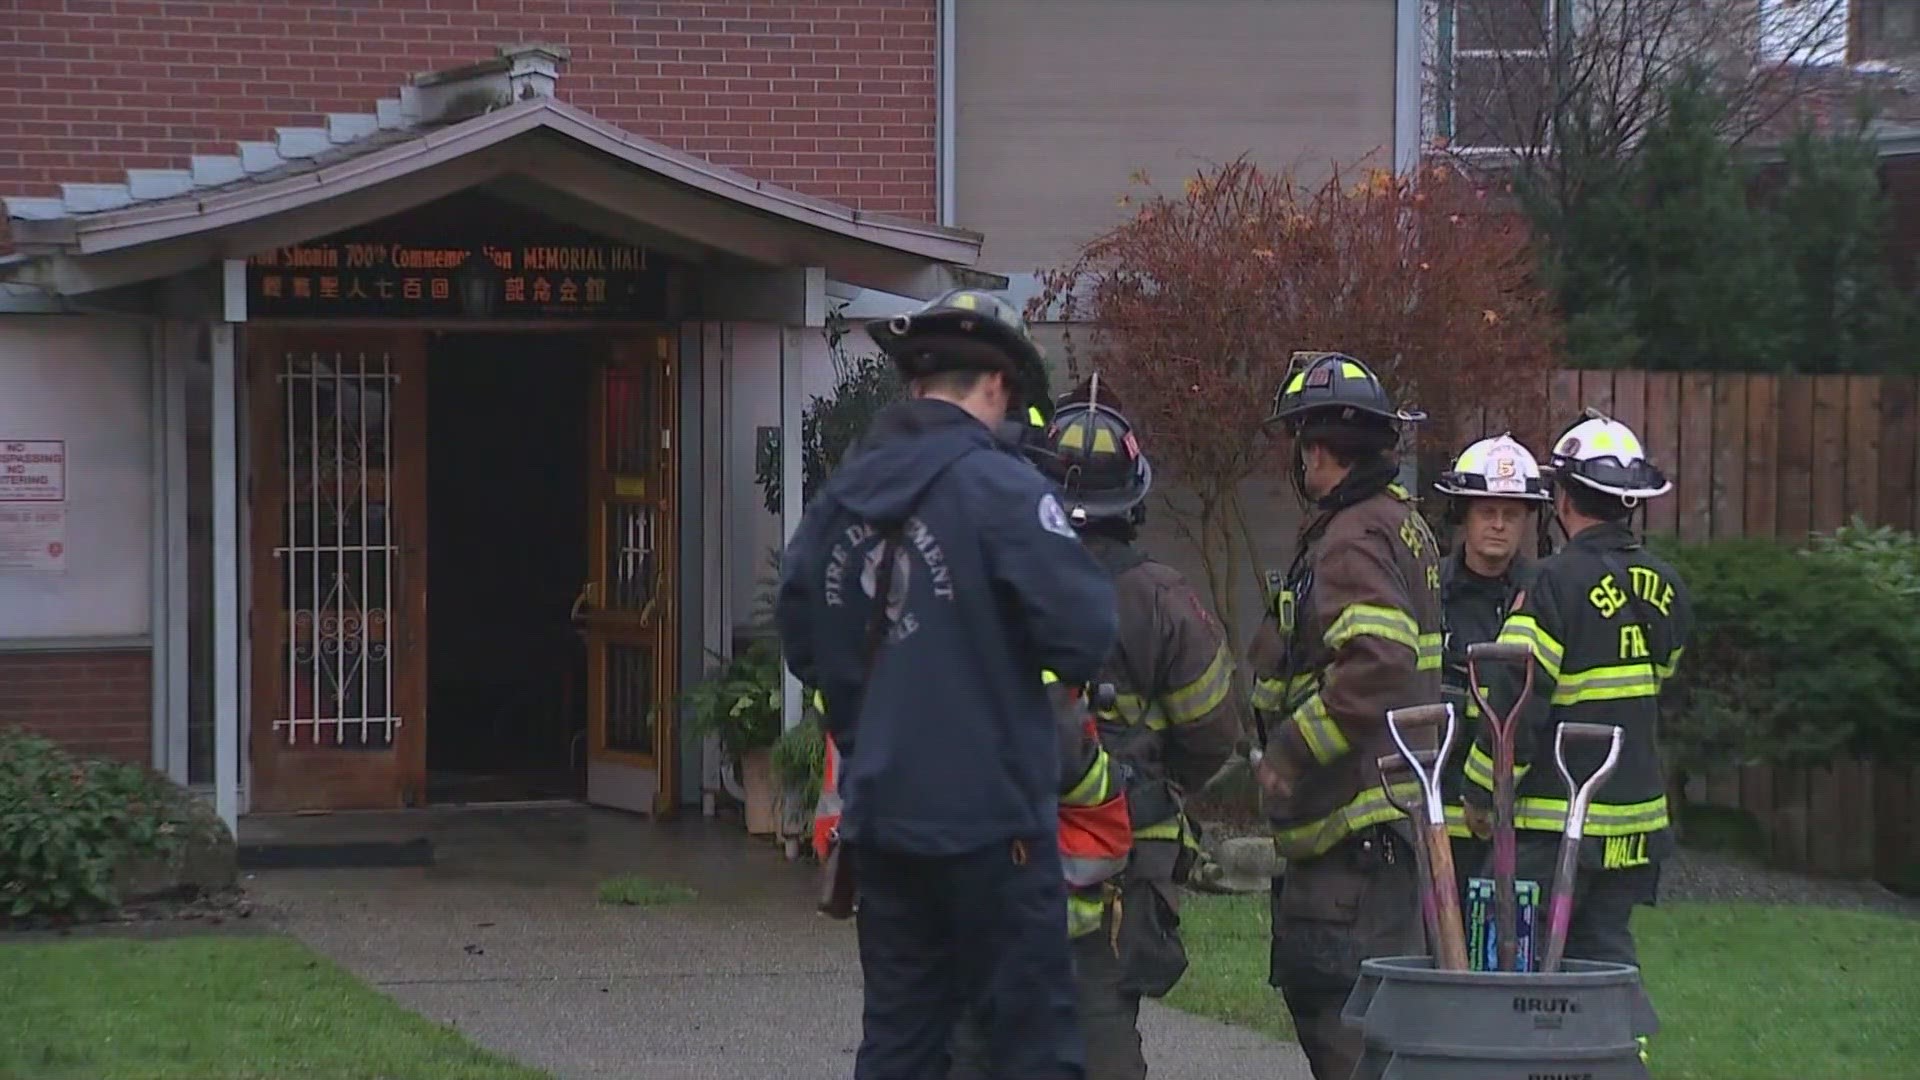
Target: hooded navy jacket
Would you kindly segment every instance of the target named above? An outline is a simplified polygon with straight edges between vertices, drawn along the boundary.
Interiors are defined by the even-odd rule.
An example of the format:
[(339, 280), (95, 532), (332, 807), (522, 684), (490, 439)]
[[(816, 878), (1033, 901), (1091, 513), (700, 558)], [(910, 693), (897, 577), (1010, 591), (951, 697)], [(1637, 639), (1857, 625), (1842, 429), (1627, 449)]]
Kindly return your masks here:
[[(1016, 837), (1052, 839), (1056, 829), (1059, 753), (1054, 714), (1040, 677), (1046, 668), (1070, 684), (1089, 681), (1099, 672), (1116, 636), (1116, 610), (1111, 580), (1076, 538), (1050, 480), (998, 443), (988, 428), (954, 404), (921, 398), (892, 406), (877, 417), (857, 456), (842, 464), (807, 510), (784, 556), (775, 614), (787, 663), (798, 678), (823, 692), (827, 727), (842, 755), (842, 837), (852, 843), (908, 854), (954, 856)], [(869, 679), (865, 645), (885, 528), (899, 528), (890, 593), (891, 628), (877, 651)]]

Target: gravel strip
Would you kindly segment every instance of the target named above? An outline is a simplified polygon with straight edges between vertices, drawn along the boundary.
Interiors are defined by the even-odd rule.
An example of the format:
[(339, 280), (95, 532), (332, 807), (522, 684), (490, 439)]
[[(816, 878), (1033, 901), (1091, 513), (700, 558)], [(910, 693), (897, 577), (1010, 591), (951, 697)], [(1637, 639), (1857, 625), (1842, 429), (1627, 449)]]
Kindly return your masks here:
[(1920, 900), (1902, 897), (1873, 882), (1835, 880), (1737, 863), (1715, 855), (1682, 849), (1661, 867), (1660, 892), (1661, 900), (1735, 900), (1785, 904), (1804, 904), (1878, 911), (1920, 918)]
[[(1660, 900), (1743, 901), (1780, 904), (1802, 904), (1875, 911), (1920, 918), (1920, 898), (1904, 897), (1873, 882), (1822, 878), (1789, 871), (1758, 867), (1706, 852), (1681, 849), (1662, 866), (1659, 890)], [(1243, 821), (1206, 821), (1204, 838), (1211, 849), (1229, 837), (1261, 835), (1261, 827)]]

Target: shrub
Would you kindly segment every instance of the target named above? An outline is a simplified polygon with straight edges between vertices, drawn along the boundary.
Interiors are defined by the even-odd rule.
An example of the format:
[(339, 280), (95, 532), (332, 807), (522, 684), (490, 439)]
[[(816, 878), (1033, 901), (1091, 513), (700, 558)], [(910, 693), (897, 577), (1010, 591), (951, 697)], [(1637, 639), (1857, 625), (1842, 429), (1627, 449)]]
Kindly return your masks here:
[[(803, 503), (811, 499), (880, 412), (903, 396), (904, 390), (894, 363), (878, 353), (851, 356), (842, 345), (848, 327), (838, 316), (829, 326), (828, 341), (835, 372), (835, 385), (826, 395), (814, 395), (803, 408), (801, 437)], [(756, 455), (756, 483), (761, 489), (765, 511), (778, 516), (782, 507), (782, 449), (777, 441), (760, 446)]]
[(1668, 553), (1690, 586), (1697, 625), (1685, 658), (1664, 696), (1665, 740), (1677, 764), (1685, 768), (1727, 763), (1824, 764), (1840, 753), (1897, 755), (1916, 743), (1910, 689), (1920, 683), (1920, 621), (1914, 620), (1912, 598), (1900, 596), (1862, 565), (1877, 565), (1891, 545), (1865, 541), (1858, 532), (1801, 553), (1769, 540), (1733, 540), (1675, 547)]
[(1856, 515), (1849, 524), (1828, 535), (1815, 537), (1810, 549), (1837, 561), (1911, 604), (1920, 602), (1920, 537), (1888, 526), (1870, 527)]
[(0, 729), (0, 883), (0, 923), (63, 923), (108, 915), (119, 905), (114, 886), (114, 870), (128, 857), (174, 857), (188, 838), (184, 833), (195, 818), (185, 802), (193, 797), (150, 770), (131, 764), (78, 759), (44, 738), (13, 728)]

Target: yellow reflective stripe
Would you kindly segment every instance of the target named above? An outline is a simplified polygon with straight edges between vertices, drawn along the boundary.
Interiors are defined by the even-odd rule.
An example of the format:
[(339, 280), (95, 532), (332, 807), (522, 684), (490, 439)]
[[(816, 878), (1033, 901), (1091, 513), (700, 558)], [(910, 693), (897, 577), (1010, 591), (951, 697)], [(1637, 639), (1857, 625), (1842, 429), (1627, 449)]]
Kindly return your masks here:
[(1207, 668), (1196, 680), (1163, 696), (1160, 703), (1169, 721), (1175, 725), (1200, 719), (1215, 710), (1226, 701), (1230, 693), (1234, 664), (1231, 654), (1223, 643)]
[(821, 692), (816, 689), (811, 693), (811, 705), (815, 712), (823, 716), (825, 712), (824, 698)]
[(1663, 682), (1673, 677), (1685, 648), (1681, 647), (1674, 649), (1666, 663), (1655, 665), (1655, 674)]
[(1350, 751), (1350, 745), (1328, 712), (1320, 695), (1316, 692), (1293, 714), (1292, 719), (1316, 761), (1322, 765), (1330, 764)]
[[(1492, 790), (1494, 786), (1492, 758), (1476, 743), (1470, 748), (1464, 771), (1465, 778), (1485, 789)], [(1529, 764), (1517, 764), (1514, 771), (1516, 783), (1525, 776), (1531, 767)]]
[(1419, 629), (1413, 617), (1399, 609), (1367, 604), (1353, 604), (1345, 608), (1324, 633), (1323, 640), (1328, 648), (1336, 650), (1356, 636), (1371, 635), (1401, 644), (1418, 654)]
[(1041, 673), (1041, 680), (1044, 685), (1050, 685), (1059, 682), (1058, 676), (1050, 670), (1043, 669)]
[(1060, 797), (1060, 803), (1072, 807), (1096, 806), (1106, 801), (1111, 795), (1110, 759), (1104, 748), (1096, 748), (1094, 759), (1087, 771), (1071, 789)]
[(1132, 835), (1136, 841), (1153, 840), (1181, 841), (1183, 837), (1183, 829), (1180, 817), (1176, 815), (1159, 822), (1134, 828)]
[(1250, 698), (1251, 707), (1268, 712), (1274, 712), (1284, 708), (1287, 697), (1286, 689), (1288, 684), (1286, 680), (1275, 678), (1256, 679)]
[(1079, 891), (1069, 892), (1067, 908), (1069, 938), (1077, 938), (1098, 930), (1103, 923), (1106, 904), (1106, 891), (1102, 889), (1085, 896)]
[(1550, 678), (1558, 680), (1564, 653), (1564, 647), (1540, 626), (1531, 614), (1521, 613), (1510, 617), (1503, 628), (1498, 640), (1504, 643), (1522, 644), (1528, 647), (1546, 675)]
[(1417, 659), (1417, 671), (1436, 670), (1442, 667), (1444, 635), (1437, 633), (1420, 635), (1418, 640)]
[[(1639, 803), (1629, 804), (1591, 804), (1584, 825), (1584, 834), (1598, 837), (1631, 835), (1658, 831), (1671, 825), (1666, 795)], [(1543, 831), (1564, 831), (1569, 805), (1567, 800), (1532, 796), (1516, 800), (1515, 827)]]
[(1473, 838), (1473, 833), (1466, 823), (1464, 807), (1457, 805), (1448, 805), (1444, 808), (1448, 834), (1451, 838), (1460, 839)]
[[(1398, 819), (1405, 816), (1387, 800), (1387, 790), (1377, 785), (1363, 790), (1354, 800), (1320, 820), (1274, 830), (1276, 853), (1286, 858), (1312, 858), (1323, 854), (1347, 836), (1361, 829)], [(1410, 805), (1421, 797), (1417, 782), (1407, 781), (1393, 785), (1393, 794)]]
[(1111, 723), (1139, 726), (1143, 725), (1152, 730), (1162, 730), (1169, 726), (1166, 718), (1158, 703), (1150, 703), (1138, 694), (1121, 693), (1116, 695), (1114, 707), (1097, 713), (1101, 720)]
[(1040, 409), (1036, 406), (1029, 406), (1028, 411), (1028, 419), (1030, 426), (1044, 428), (1046, 425), (1045, 419)]
[(1551, 699), (1552, 705), (1565, 706), (1589, 702), (1634, 699), (1658, 696), (1659, 686), (1652, 665), (1643, 662), (1626, 665), (1617, 665), (1566, 673), (1560, 677)]

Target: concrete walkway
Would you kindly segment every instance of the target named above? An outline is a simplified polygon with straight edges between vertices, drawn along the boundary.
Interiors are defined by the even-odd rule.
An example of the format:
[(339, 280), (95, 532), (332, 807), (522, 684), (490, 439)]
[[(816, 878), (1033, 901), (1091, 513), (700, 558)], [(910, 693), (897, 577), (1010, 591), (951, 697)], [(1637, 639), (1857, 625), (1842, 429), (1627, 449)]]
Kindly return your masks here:
[[(390, 840), (432, 836), (438, 861), (430, 869), (266, 870), (247, 882), (264, 911), (291, 932), (422, 1014), (457, 1027), (479, 1044), (573, 1080), (778, 1077), (782, 1080), (846, 1080), (859, 1037), (860, 983), (852, 926), (820, 919), (811, 912), (811, 875), (729, 825), (693, 818), (662, 825), (614, 813), (568, 808), (442, 810), (245, 821), (243, 839)], [(1307, 1080), (1305, 1061), (1295, 1046), (1148, 1003), (1143, 1023), (1154, 1080)], [(695, 903), (659, 909), (610, 908), (593, 900), (597, 883), (623, 871), (688, 885), (700, 893)]]

